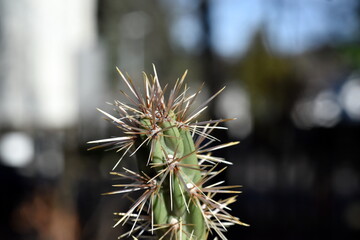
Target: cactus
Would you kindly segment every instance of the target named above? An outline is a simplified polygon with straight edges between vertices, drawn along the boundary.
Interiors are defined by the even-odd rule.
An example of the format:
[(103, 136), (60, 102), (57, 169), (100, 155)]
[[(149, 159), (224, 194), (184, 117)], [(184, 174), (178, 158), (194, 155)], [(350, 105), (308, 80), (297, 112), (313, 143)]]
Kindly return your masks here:
[[(143, 72), (144, 82), (144, 97), (138, 90), (129, 76), (125, 76), (118, 68), (119, 74), (129, 88), (131, 95), (122, 92), (132, 105), (115, 100), (114, 105), (117, 117), (98, 109), (102, 114), (125, 134), (124, 136), (92, 141), (88, 143), (93, 144), (99, 144), (89, 149), (104, 147), (124, 152), (114, 167), (112, 174), (126, 180), (131, 183), (112, 185), (121, 189), (105, 194), (125, 194), (141, 191), (140, 195), (132, 204), (129, 210), (124, 213), (115, 213), (117, 220), (114, 227), (120, 224), (131, 223), (131, 229), (120, 237), (132, 237), (136, 239), (150, 237), (157, 239), (202, 240), (208, 238), (209, 233), (217, 235), (222, 239), (226, 239), (224, 233), (230, 225), (236, 224), (249, 226), (230, 214), (228, 205), (236, 201), (236, 195), (222, 200), (215, 200), (216, 194), (221, 193), (237, 194), (239, 186), (221, 186), (223, 181), (209, 184), (210, 180), (219, 175), (227, 167), (217, 170), (219, 164), (232, 164), (223, 158), (212, 156), (212, 151), (238, 144), (234, 142), (212, 146), (213, 142), (220, 141), (210, 134), (215, 129), (225, 129), (217, 124), (234, 119), (224, 119), (198, 122), (194, 120), (206, 109), (207, 103), (217, 96), (224, 88), (219, 91), (205, 102), (193, 110), (192, 106), (201, 90), (192, 95), (188, 96), (188, 88), (184, 82), (187, 71), (178, 79), (166, 99), (165, 94), (167, 86), (162, 90), (154, 65), (154, 76), (149, 76)], [(122, 173), (114, 171), (119, 163), (129, 151), (131, 156), (136, 154), (138, 171), (134, 171), (124, 168)]]

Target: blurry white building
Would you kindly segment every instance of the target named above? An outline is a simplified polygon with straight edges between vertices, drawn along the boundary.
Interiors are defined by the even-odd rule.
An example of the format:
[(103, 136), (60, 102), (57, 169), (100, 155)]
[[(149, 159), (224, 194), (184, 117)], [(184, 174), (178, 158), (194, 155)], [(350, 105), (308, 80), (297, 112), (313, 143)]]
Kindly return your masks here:
[[(77, 123), (79, 118), (79, 107), (83, 105), (81, 101), (88, 101), (88, 105), (94, 106), (93, 101), (98, 101), (95, 92), (104, 88), (95, 77), (100, 72), (101, 66), (95, 65), (96, 61), (90, 58), (96, 59), (99, 52), (97, 43), (96, 22), (96, 0), (50, 0), (0, 0), (0, 111), (0, 126), (19, 129), (34, 127), (42, 129), (50, 128), (55, 129), (70, 127)], [(84, 91), (79, 90), (84, 87)]]

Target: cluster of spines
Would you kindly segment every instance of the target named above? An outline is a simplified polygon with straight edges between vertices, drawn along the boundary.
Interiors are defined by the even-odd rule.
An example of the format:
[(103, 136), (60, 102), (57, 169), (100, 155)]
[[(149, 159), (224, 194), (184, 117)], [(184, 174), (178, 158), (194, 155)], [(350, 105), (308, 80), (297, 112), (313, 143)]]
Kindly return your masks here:
[(232, 164), (223, 158), (212, 156), (211, 152), (223, 148), (238, 144), (238, 142), (233, 142), (211, 146), (219, 140), (210, 134), (215, 129), (227, 129), (217, 124), (234, 119), (225, 119), (197, 122), (193, 121), (207, 108), (207, 104), (221, 92), (223, 88), (194, 110), (193, 105), (202, 88), (190, 96), (187, 94), (189, 89), (184, 82), (187, 72), (177, 81), (166, 99), (165, 95), (167, 87), (161, 88), (156, 71), (154, 66), (154, 76), (149, 77), (144, 72), (144, 97), (138, 90), (129, 76), (125, 77), (121, 70), (117, 69), (121, 77), (130, 89), (132, 96), (121, 91), (131, 104), (126, 104), (116, 100), (113, 105), (118, 116), (114, 116), (108, 113), (98, 109), (102, 113), (125, 134), (125, 136), (99, 140), (88, 142), (100, 144), (89, 149), (104, 147), (124, 152), (114, 167), (113, 172), (127, 153), (131, 152), (130, 157), (136, 153), (139, 171), (135, 172), (124, 168), (124, 173), (110, 172), (112, 174), (131, 181), (132, 183), (113, 185), (122, 189), (106, 194), (115, 194), (142, 191), (140, 197), (134, 201), (127, 213), (115, 213), (119, 218), (114, 226), (128, 222), (132, 225), (130, 230), (119, 237), (132, 236), (136, 239), (147, 236), (146, 232), (158, 239), (207, 239), (208, 234), (214, 231), (222, 239), (226, 239), (224, 233), (228, 226), (235, 224), (248, 226), (230, 214), (228, 205), (236, 201), (236, 196), (221, 200), (214, 200), (215, 194), (224, 193), (236, 194), (241, 192), (235, 189), (241, 186), (221, 186), (222, 181), (207, 185), (209, 181), (226, 169), (217, 170), (218, 164)]

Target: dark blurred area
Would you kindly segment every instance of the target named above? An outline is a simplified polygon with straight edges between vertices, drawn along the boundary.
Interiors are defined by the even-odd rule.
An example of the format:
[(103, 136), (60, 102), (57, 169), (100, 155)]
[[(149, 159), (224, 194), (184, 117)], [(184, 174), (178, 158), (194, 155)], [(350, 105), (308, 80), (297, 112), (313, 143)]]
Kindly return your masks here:
[[(100, 196), (112, 188), (113, 178), (108, 174), (121, 155), (100, 150), (88, 151), (87, 141), (121, 135), (119, 131), (103, 119), (96, 106), (111, 113), (112, 108), (105, 103), (123, 99), (119, 91), (128, 89), (117, 74), (115, 66), (129, 73), (141, 87), (141, 71), (152, 72), (152, 62), (156, 65), (160, 81), (171, 84), (189, 68), (187, 80), (194, 91), (205, 81), (205, 86), (201, 98), (205, 100), (226, 84), (226, 90), (214, 100), (201, 118), (208, 119), (237, 117), (227, 124), (229, 131), (213, 133), (224, 142), (240, 140), (242, 144), (216, 153), (234, 162), (224, 176), (228, 185), (241, 184), (244, 188), (232, 208), (233, 214), (252, 227), (233, 226), (226, 235), (230, 239), (359, 239), (360, 235), (360, 44), (360, 2), (356, 0), (199, 0), (151, 1), (129, 0), (17, 0), (0, 0), (0, 239), (20, 240), (25, 239), (44, 240), (115, 239), (123, 233), (122, 227), (113, 228), (113, 212), (125, 211), (130, 203), (120, 196)], [(122, 160), (121, 166), (136, 170), (133, 158)]]

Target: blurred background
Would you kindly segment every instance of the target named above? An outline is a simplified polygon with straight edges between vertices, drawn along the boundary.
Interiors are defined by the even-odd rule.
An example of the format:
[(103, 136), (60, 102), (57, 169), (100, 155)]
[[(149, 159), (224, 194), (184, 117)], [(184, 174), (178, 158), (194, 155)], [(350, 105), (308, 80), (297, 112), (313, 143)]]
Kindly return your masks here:
[[(224, 174), (227, 184), (243, 184), (243, 192), (232, 207), (234, 214), (252, 227), (233, 226), (227, 235), (231, 239), (359, 239), (360, 225), (360, 141), (360, 2), (356, 0), (156, 0), (151, 1), (129, 0), (0, 0), (0, 239), (73, 240), (78, 239), (105, 240), (116, 239), (123, 231), (121, 227), (113, 228), (113, 212), (125, 211), (130, 203), (120, 196), (100, 196), (104, 192), (110, 191), (113, 180), (108, 173), (121, 155), (101, 150), (87, 151), (87, 141), (121, 135), (118, 131), (102, 118), (96, 107), (111, 112), (112, 108), (105, 103), (123, 99), (119, 91), (126, 88), (115, 70), (115, 65), (127, 72), (140, 84), (142, 71), (152, 73), (152, 62), (156, 65), (161, 84), (172, 83), (188, 68), (188, 84), (195, 90), (204, 82), (203, 101), (226, 84), (226, 90), (214, 100), (202, 118), (208, 119), (237, 117), (236, 121), (228, 122), (229, 131), (214, 133), (222, 142), (240, 140), (241, 144), (228, 150), (218, 151), (216, 155), (226, 157), (235, 164)], [(133, 159), (125, 159), (121, 165), (136, 170)]]

